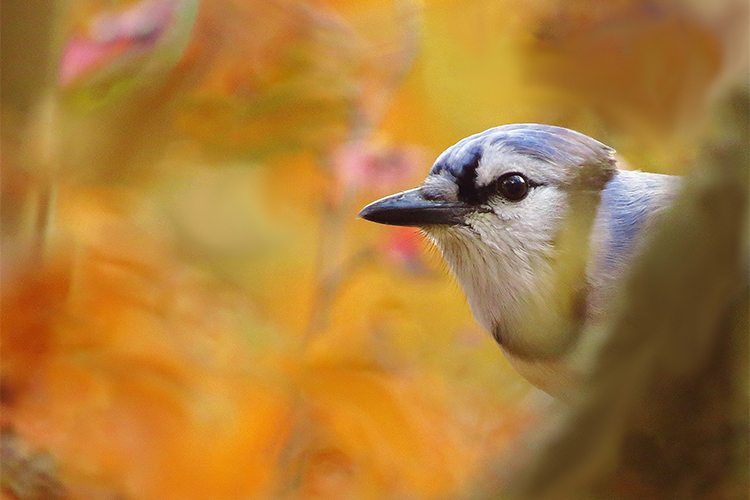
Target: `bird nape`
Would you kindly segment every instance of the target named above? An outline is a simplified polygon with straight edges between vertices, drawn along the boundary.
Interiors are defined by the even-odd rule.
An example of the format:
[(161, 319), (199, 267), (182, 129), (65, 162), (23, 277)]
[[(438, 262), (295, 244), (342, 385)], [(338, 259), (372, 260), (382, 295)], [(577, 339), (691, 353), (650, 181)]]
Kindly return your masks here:
[[(747, 356), (726, 356), (726, 350), (747, 349), (747, 300), (738, 302), (747, 290), (742, 237), (747, 211), (747, 99), (746, 92), (729, 109), (745, 111), (727, 119), (744, 131), (745, 142), (706, 141), (702, 173), (687, 178), (618, 169), (612, 148), (573, 130), (541, 124), (505, 125), (465, 138), (440, 155), (422, 186), (372, 202), (360, 212), (360, 217), (377, 223), (419, 227), (440, 251), (466, 295), (474, 318), (496, 341), (520, 375), (555, 398), (549, 418), (533, 435), (520, 438), (511, 473), (494, 469), (503, 480), (502, 494), (510, 498), (631, 498), (634, 491), (651, 491), (649, 498), (705, 498), (747, 484), (747, 410), (747, 393), (738, 390), (733, 380), (747, 376)], [(735, 320), (723, 321), (722, 316), (735, 309)]]

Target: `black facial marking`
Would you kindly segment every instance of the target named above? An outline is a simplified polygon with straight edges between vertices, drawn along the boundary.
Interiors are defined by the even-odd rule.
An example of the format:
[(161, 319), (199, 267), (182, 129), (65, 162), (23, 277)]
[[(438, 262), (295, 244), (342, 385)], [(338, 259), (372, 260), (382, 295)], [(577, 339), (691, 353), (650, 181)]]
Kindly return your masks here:
[[(513, 203), (522, 201), (532, 189), (545, 184), (527, 178), (519, 172), (509, 172), (484, 186), (477, 186), (477, 170), (480, 160), (492, 152), (500, 154), (516, 154), (550, 164), (550, 169), (560, 169), (561, 175), (553, 176), (552, 183), (560, 182), (564, 178), (568, 184), (586, 188), (599, 189), (615, 174), (614, 150), (596, 140), (574, 131), (555, 126), (536, 124), (514, 124), (492, 128), (464, 139), (442, 153), (431, 169), (431, 174), (449, 177), (455, 182), (458, 188), (457, 196), (459, 201), (477, 208), (487, 205), (490, 200)], [(509, 181), (509, 175), (520, 174), (527, 183), (517, 177)]]
[(468, 156), (466, 160), (457, 171), (456, 181), (458, 186), (458, 198), (459, 200), (472, 205), (476, 205), (480, 203), (478, 190), (476, 186), (477, 170), (482, 154), (482, 148), (473, 148), (468, 152)]
[(522, 200), (527, 196), (531, 189), (544, 185), (543, 183), (536, 182), (517, 172), (511, 172), (501, 176), (485, 186), (478, 187), (474, 187), (472, 204), (477, 205), (485, 204), (494, 197), (499, 196), (508, 201), (513, 202), (518, 202)]
[(569, 129), (547, 125), (528, 123), (505, 125), (487, 130), (461, 140), (442, 154), (431, 170), (432, 174), (451, 175), (455, 180), (464, 179), (466, 197), (471, 199), (472, 189), (467, 180), (475, 177), (476, 163), (472, 161), (477, 153), (481, 155), (489, 148), (502, 150), (534, 159), (557, 166), (571, 166), (597, 165), (603, 174), (592, 180), (596, 181), (615, 170), (614, 150), (596, 140)]

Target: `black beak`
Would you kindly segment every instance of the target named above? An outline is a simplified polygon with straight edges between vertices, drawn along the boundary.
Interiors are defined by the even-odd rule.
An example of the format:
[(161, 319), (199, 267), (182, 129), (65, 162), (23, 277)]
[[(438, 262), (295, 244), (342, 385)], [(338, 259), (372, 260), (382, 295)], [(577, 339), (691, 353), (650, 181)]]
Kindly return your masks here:
[(464, 216), (471, 211), (469, 207), (463, 204), (440, 201), (428, 200), (423, 197), (421, 188), (415, 188), (383, 198), (368, 205), (359, 213), (359, 217), (376, 223), (401, 226), (422, 227), (432, 225), (455, 225), (464, 223)]

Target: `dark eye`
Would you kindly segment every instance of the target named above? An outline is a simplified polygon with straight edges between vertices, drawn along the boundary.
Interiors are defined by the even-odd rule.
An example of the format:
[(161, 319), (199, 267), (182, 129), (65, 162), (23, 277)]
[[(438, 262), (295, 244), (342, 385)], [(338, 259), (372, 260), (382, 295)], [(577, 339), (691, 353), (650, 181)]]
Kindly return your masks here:
[(529, 182), (523, 175), (516, 173), (509, 173), (504, 175), (499, 179), (498, 188), (499, 194), (510, 201), (519, 201), (526, 197), (529, 190)]

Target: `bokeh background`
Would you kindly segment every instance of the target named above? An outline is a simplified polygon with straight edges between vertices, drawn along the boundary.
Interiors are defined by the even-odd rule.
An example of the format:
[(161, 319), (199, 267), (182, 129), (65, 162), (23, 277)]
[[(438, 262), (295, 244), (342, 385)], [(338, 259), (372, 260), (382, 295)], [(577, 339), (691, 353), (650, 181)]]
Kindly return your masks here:
[(500, 456), (541, 417), (534, 402), (542, 396), (512, 370), (489, 337), (473, 322), (464, 297), (437, 254), (415, 230), (377, 226), (355, 218), (369, 201), (421, 183), (436, 155), (459, 139), (492, 126), (515, 122), (542, 122), (574, 128), (617, 148), (623, 167), (680, 175), (690, 171), (714, 101), (730, 82), (747, 75), (748, 4), (743, 0), (460, 0), (201, 0), (4, 0), (1, 13), (2, 309), (0, 450), (2, 498), (161, 499), (456, 499), (472, 490), (491, 457)]

